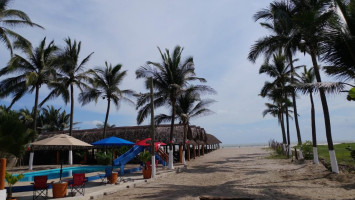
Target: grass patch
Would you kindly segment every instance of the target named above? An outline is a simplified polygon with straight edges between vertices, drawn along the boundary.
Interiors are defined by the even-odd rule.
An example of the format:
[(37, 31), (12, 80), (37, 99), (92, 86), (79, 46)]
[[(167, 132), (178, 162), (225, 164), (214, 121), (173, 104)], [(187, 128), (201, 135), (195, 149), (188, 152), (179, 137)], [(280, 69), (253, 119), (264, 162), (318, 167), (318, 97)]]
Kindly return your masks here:
[(281, 153), (281, 155), (276, 153), (275, 153), (271, 154), (271, 155), (266, 157), (266, 159), (288, 159), (286, 155), (282, 155)]
[[(351, 157), (350, 153), (352, 153), (350, 151), (346, 149), (349, 145), (351, 148), (351, 149), (355, 150), (355, 143), (341, 143), (343, 144), (338, 144), (334, 145), (334, 148), (338, 164), (348, 166), (353, 169), (355, 168), (355, 160)], [(319, 158), (324, 160), (326, 163), (330, 163), (330, 159), (329, 155), (328, 146), (326, 145), (318, 145), (318, 150)]]

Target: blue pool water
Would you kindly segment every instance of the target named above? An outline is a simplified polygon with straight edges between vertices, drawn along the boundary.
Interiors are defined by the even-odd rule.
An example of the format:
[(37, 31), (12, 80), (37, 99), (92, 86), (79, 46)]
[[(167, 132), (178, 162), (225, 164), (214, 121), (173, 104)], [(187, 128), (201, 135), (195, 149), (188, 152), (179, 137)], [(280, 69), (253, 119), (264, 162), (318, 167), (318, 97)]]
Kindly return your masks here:
[[(103, 172), (104, 174), (105, 168), (112, 166), (81, 166), (79, 167), (69, 167), (63, 168), (62, 178), (67, 177), (73, 177), (71, 176), (75, 173), (84, 173), (99, 172)], [(34, 176), (40, 176), (44, 175), (48, 176), (48, 180), (53, 179), (58, 179), (60, 175), (60, 168), (56, 169), (54, 169), (38, 171), (34, 172), (23, 173), (23, 174), (25, 177), (19, 181), (23, 182), (28, 181), (32, 181), (34, 180)]]

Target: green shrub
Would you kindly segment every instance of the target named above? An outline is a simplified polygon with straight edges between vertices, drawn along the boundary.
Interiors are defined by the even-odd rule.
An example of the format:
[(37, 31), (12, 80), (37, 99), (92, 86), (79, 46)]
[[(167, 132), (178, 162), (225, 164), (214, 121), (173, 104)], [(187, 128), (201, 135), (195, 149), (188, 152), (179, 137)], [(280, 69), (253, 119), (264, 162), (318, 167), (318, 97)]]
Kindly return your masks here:
[(304, 142), (301, 146), (301, 147), (303, 154), (305, 160), (312, 160), (313, 158), (313, 148), (312, 143), (311, 141), (308, 141)]
[(106, 155), (104, 151), (100, 151), (96, 153), (97, 164), (98, 163), (100, 165), (109, 165), (113, 163), (111, 163), (112, 161), (112, 151), (107, 151)]
[(278, 146), (276, 150), (276, 153), (279, 155), (283, 155), (283, 150), (281, 146)]

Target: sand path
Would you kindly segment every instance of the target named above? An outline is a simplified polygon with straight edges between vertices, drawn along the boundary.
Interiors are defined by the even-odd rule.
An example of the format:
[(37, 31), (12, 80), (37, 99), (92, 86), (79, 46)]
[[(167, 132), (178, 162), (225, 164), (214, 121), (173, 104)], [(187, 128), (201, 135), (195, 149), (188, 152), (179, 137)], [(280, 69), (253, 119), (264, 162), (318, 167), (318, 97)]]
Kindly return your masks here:
[(266, 149), (259, 147), (243, 147), (241, 148), (224, 148), (205, 155), (189, 162), (187, 170), (180, 173), (175, 173), (163, 178), (158, 178), (152, 182), (129, 189), (123, 190), (105, 197), (104, 199), (197, 199), (201, 196), (248, 198), (255, 199), (355, 199), (355, 174), (341, 174), (337, 175), (329, 173), (322, 165), (313, 165), (310, 161), (303, 164), (290, 162), (290, 160), (268, 159), (264, 158), (270, 154)]

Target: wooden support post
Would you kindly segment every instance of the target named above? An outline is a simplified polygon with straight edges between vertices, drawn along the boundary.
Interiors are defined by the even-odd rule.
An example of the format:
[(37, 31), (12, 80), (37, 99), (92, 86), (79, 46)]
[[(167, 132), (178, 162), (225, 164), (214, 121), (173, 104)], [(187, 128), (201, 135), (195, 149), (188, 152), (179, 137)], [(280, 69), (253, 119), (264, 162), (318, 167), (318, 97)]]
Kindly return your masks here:
[(183, 147), (180, 143), (179, 148), (179, 157), (180, 163), (183, 163)]
[(196, 156), (196, 148), (194, 144), (193, 146), (193, 157), (195, 160)]
[(198, 157), (200, 157), (201, 156), (200, 145), (198, 143)]
[(205, 151), (205, 147), (206, 146), (202, 145), (202, 155), (204, 155)]
[(0, 190), (4, 190), (5, 186), (5, 180), (6, 164), (6, 160), (5, 158), (1, 158), (0, 165)]
[(187, 160), (190, 161), (190, 146), (188, 143), (187, 148)]

